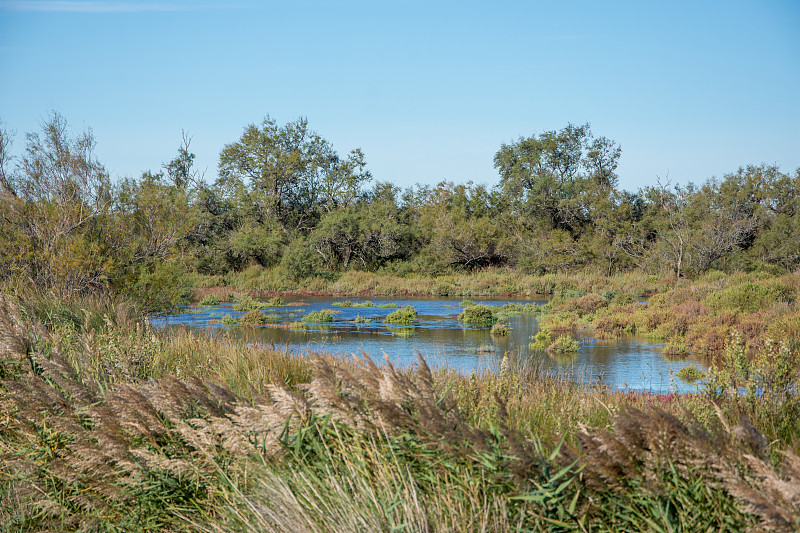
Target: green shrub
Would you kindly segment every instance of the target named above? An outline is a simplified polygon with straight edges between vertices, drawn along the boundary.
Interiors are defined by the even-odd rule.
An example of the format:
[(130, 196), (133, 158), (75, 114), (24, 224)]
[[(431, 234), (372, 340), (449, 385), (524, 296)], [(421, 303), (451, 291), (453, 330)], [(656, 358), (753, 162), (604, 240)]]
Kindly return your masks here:
[(257, 301), (248, 294), (244, 293), (237, 295), (236, 302), (233, 307), (233, 310), (239, 312), (245, 312), (255, 310), (259, 310), (267, 306), (265, 303)]
[(272, 307), (279, 307), (283, 305), (284, 301), (282, 297), (278, 296), (274, 296), (267, 302), (267, 306)]
[(498, 324), (493, 325), (491, 329), (490, 334), (494, 336), (507, 336), (509, 332), (509, 327), (505, 324), (498, 323)]
[(220, 298), (214, 295), (208, 295), (202, 299), (200, 303), (202, 305), (210, 305), (208, 306), (218, 305), (220, 302)]
[(385, 317), (384, 322), (388, 324), (393, 324), (408, 325), (413, 324), (414, 320), (418, 314), (416, 309), (412, 306), (405, 306), (391, 313)]
[(561, 335), (554, 340), (546, 350), (548, 353), (555, 354), (560, 354), (575, 353), (579, 351), (579, 343), (569, 336)]
[(355, 317), (354, 322), (358, 324), (366, 323), (370, 323), (373, 319), (362, 317), (360, 314)]
[(395, 309), (399, 308), (399, 305), (395, 303), (385, 303), (376, 306), (377, 308), (386, 309)]
[(269, 322), (270, 318), (260, 310), (251, 310), (244, 315), (239, 319), (239, 323), (243, 325), (247, 325), (256, 326), (265, 324)]
[(231, 314), (227, 314), (221, 319), (221, 323), (225, 325), (236, 325), (238, 324), (238, 320), (230, 315)]
[(677, 376), (681, 379), (688, 382), (693, 382), (697, 380), (705, 377), (705, 373), (695, 365), (689, 365), (682, 368), (678, 371)]
[(482, 327), (491, 327), (497, 320), (497, 313), (495, 308), (491, 306), (477, 304), (466, 307), (462, 313), (458, 315), (458, 319), (465, 324)]
[(313, 311), (304, 316), (301, 320), (305, 323), (309, 324), (310, 323), (317, 324), (328, 323), (333, 322), (333, 316), (330, 312), (324, 311)]
[(670, 342), (666, 343), (662, 349), (662, 354), (677, 359), (682, 358), (686, 358), (689, 354), (689, 348), (684, 344), (676, 342)]
[(550, 334), (549, 330), (545, 329), (541, 329), (531, 338), (535, 341), (529, 344), (529, 349), (533, 351), (540, 352), (545, 351), (550, 344)]

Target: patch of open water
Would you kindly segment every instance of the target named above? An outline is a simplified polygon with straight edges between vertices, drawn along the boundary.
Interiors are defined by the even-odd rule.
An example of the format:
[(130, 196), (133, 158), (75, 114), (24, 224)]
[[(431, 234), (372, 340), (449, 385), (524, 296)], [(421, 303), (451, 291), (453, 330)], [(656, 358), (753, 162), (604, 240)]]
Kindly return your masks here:
[[(688, 364), (695, 364), (706, 370), (699, 360), (674, 361), (664, 358), (660, 352), (661, 346), (643, 337), (630, 336), (610, 341), (598, 340), (588, 332), (579, 332), (576, 337), (580, 344), (579, 352), (571, 356), (555, 357), (530, 351), (528, 344), (539, 329), (536, 317), (525, 315), (512, 317), (505, 322), (511, 329), (506, 337), (491, 336), (488, 328), (467, 327), (456, 318), (462, 310), (460, 300), (439, 298), (391, 299), (370, 299), (376, 305), (384, 304), (411, 305), (417, 309), (418, 315), (413, 326), (396, 326), (384, 324), (382, 319), (396, 309), (373, 307), (338, 307), (333, 305), (345, 298), (308, 297), (304, 298), (284, 298), (284, 305), (262, 309), (263, 313), (277, 315), (274, 323), (265, 327), (225, 326), (219, 322), (227, 313), (236, 319), (245, 313), (233, 311), (233, 304), (225, 303), (214, 306), (193, 306), (172, 314), (149, 317), (151, 324), (157, 327), (187, 327), (215, 333), (225, 330), (255, 344), (288, 346), (299, 352), (304, 350), (321, 351), (342, 355), (365, 353), (379, 363), (386, 356), (393, 364), (410, 365), (416, 360), (417, 349), (431, 366), (447, 366), (462, 372), (497, 370), (505, 352), (519, 352), (522, 357), (537, 358), (544, 367), (555, 372), (566, 372), (575, 379), (598, 381), (606, 386), (656, 392), (694, 392), (699, 385), (684, 382), (676, 377), (679, 370)], [(327, 324), (307, 324), (305, 329), (291, 328), (290, 323), (298, 321), (311, 311), (333, 310), (334, 321)], [(499, 307), (507, 303), (529, 303), (544, 304), (547, 300), (501, 299), (481, 299), (474, 302)], [(363, 303), (365, 299), (349, 298), (354, 304)], [(358, 315), (367, 322), (355, 322)]]

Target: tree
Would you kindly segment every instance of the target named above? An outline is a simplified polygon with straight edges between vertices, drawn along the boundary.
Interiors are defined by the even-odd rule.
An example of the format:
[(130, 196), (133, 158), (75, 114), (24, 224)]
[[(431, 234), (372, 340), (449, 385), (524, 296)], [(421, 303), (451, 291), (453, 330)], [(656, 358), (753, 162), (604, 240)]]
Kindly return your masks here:
[(355, 150), (345, 159), (341, 159), (328, 142), (309, 129), (305, 118), (281, 126), (267, 115), (260, 127), (250, 124), (237, 142), (226, 145), (220, 155), (219, 172), (222, 185), (229, 189), (239, 188), (246, 192), (245, 197), (252, 207), (255, 220), (260, 223), (275, 219), (285, 233), (295, 230), (310, 231), (323, 213), (340, 206), (350, 205), (359, 194), (361, 186), (371, 178), (360, 150)]
[(589, 222), (587, 190), (597, 189), (606, 194), (616, 186), (617, 178), (615, 172), (621, 152), (619, 146), (605, 137), (593, 138), (588, 124), (577, 126), (570, 124), (560, 131), (547, 131), (507, 145), (503, 144), (495, 156), (494, 163), (500, 174), (500, 187), (514, 210), (522, 216), (547, 221), (553, 229), (564, 229), (576, 237), (580, 232), (581, 226)]
[(74, 137), (69, 134), (66, 120), (58, 113), (52, 113), (42, 124), (42, 131), (27, 134), (25, 150), (13, 172), (7, 168), (9, 139), (5, 132), (0, 143), (0, 169), (2, 185), (2, 206), (5, 222), (14, 236), (16, 255), (9, 261), (15, 273), (29, 277), (41, 288), (54, 289), (70, 294), (101, 288), (105, 285), (112, 262), (103, 238), (103, 225), (110, 206), (110, 183), (105, 169), (94, 156), (95, 141), (90, 129)]

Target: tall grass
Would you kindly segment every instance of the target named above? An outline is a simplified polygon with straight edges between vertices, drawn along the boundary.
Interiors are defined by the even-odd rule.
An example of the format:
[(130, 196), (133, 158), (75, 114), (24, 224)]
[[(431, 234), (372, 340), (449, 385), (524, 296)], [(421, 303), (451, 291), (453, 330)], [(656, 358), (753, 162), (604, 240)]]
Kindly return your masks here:
[[(433, 373), (421, 359), (412, 369), (322, 356), (300, 357), (281, 350), (249, 347), (222, 336), (157, 333), (136, 321), (122, 302), (76, 302), (50, 312), (39, 302), (3, 300), (0, 304), (0, 403), (5, 421), (0, 434), (0, 524), (12, 531), (322, 531), (403, 530), (426, 531), (689, 531), (796, 530), (800, 525), (800, 457), (790, 434), (770, 441), (763, 436), (765, 418), (738, 419), (736, 396), (635, 394), (574, 382), (511, 355), (496, 373), (465, 376), (442, 368)], [(797, 390), (790, 387), (774, 403), (791, 401)]]

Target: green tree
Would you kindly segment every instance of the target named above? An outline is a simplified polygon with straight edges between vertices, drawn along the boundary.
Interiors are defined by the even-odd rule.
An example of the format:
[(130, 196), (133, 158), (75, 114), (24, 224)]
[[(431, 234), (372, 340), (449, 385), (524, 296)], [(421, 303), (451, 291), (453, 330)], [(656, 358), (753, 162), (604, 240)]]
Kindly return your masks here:
[(267, 115), (260, 127), (250, 124), (237, 142), (226, 145), (220, 155), (219, 172), (222, 186), (230, 190), (237, 189), (246, 193), (239, 196), (250, 204), (255, 219), (259, 224), (269, 220), (275, 220), (285, 232), (313, 229), (322, 212), (351, 204), (357, 197), (363, 184), (371, 178), (360, 150), (355, 150), (345, 159), (340, 158), (327, 141), (309, 129), (305, 118), (280, 126)]

